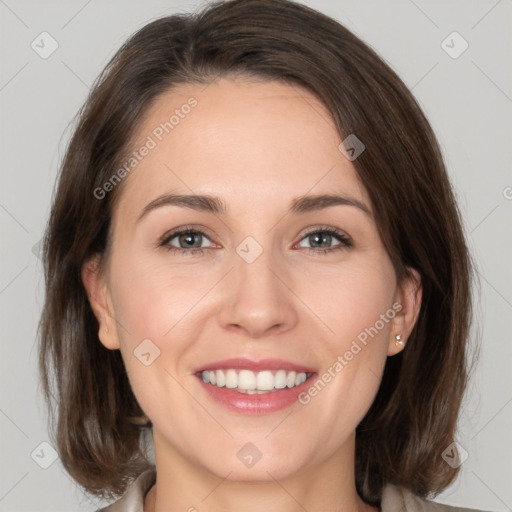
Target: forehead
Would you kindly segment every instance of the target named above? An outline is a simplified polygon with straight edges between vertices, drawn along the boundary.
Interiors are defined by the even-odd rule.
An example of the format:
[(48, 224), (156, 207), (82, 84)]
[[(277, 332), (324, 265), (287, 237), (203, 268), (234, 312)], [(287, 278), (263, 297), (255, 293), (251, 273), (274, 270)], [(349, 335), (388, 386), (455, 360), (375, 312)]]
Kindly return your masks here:
[(163, 192), (188, 193), (203, 193), (226, 197), (227, 202), (235, 201), (253, 207), (269, 207), (273, 204), (284, 206), (284, 196), (296, 197), (308, 193), (346, 193), (359, 200), (367, 202), (367, 195), (352, 164), (338, 149), (341, 140), (330, 114), (322, 103), (312, 94), (300, 87), (279, 82), (243, 79), (221, 79), (209, 84), (182, 84), (160, 95), (147, 111), (137, 131), (133, 150), (137, 151), (145, 146), (149, 148), (127, 177), (118, 203), (125, 215), (132, 216), (157, 195)]

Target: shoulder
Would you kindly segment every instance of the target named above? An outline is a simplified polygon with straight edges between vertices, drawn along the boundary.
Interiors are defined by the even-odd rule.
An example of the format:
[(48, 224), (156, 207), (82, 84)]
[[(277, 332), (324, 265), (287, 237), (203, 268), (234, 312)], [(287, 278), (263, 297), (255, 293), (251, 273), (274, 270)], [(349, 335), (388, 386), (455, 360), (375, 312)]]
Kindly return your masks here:
[(384, 512), (489, 512), (476, 509), (448, 505), (439, 503), (423, 498), (417, 496), (407, 489), (389, 484), (384, 487), (381, 503), (381, 511)]
[(144, 498), (146, 494), (156, 481), (156, 472), (154, 466), (139, 475), (128, 488), (123, 496), (113, 503), (106, 507), (98, 510), (95, 512), (143, 512), (144, 502)]
[[(476, 509), (453, 506), (442, 504), (422, 498), (417, 496), (407, 489), (389, 484), (384, 487), (381, 503), (381, 512), (489, 512)], [(145, 495), (156, 481), (156, 472), (154, 467), (147, 470), (137, 477), (129, 487), (122, 497), (110, 505), (102, 509), (97, 510), (96, 512), (143, 512), (144, 499)]]

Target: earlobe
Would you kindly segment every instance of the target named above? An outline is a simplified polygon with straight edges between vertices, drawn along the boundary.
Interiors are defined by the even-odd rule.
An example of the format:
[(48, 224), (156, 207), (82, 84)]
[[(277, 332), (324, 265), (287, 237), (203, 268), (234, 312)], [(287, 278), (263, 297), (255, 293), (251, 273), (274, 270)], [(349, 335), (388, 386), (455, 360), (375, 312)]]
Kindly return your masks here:
[(393, 335), (391, 332), (391, 337), (393, 338), (389, 343), (387, 355), (390, 356), (395, 355), (400, 352), (404, 349), (406, 344), (406, 340), (404, 340), (403, 335), (400, 333)]
[(395, 355), (405, 349), (409, 337), (416, 323), (421, 306), (422, 294), (422, 288), (421, 277), (418, 271), (408, 267), (408, 276), (404, 277), (397, 287), (395, 298), (396, 303), (400, 303), (400, 308), (393, 320), (390, 331), (387, 356)]
[(82, 267), (81, 278), (89, 300), (91, 307), (99, 325), (98, 336), (101, 342), (106, 348), (114, 350), (120, 347), (111, 304), (109, 290), (104, 276), (100, 268), (100, 256), (98, 253), (88, 260)]

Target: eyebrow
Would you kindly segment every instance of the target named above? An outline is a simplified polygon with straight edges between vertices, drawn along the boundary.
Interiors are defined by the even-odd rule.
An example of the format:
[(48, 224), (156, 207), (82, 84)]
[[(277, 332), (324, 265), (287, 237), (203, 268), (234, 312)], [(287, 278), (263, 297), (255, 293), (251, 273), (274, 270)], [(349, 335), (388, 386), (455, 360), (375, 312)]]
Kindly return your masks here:
[[(169, 193), (161, 195), (149, 203), (144, 207), (137, 220), (138, 222), (151, 211), (161, 207), (171, 205), (178, 206), (204, 212), (221, 215), (226, 213), (228, 209), (225, 202), (220, 198), (209, 195), (186, 195)], [(344, 205), (356, 207), (371, 217), (370, 209), (362, 202), (354, 198), (339, 195), (324, 194), (316, 195), (302, 196), (294, 199), (291, 204), (287, 213), (297, 214), (315, 211), (338, 205)]]

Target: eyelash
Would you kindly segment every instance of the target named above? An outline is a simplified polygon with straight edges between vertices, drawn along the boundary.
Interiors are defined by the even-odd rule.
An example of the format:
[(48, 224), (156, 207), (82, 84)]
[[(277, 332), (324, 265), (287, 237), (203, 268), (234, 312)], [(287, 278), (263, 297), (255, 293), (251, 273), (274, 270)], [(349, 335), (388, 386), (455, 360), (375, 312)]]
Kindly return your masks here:
[[(158, 243), (158, 247), (162, 248), (167, 251), (175, 253), (188, 253), (189, 256), (200, 256), (205, 252), (206, 248), (195, 248), (189, 249), (176, 247), (169, 245), (169, 242), (176, 237), (185, 234), (197, 234), (202, 235), (209, 239), (208, 235), (204, 232), (195, 228), (186, 226), (164, 235)], [(332, 248), (313, 248), (303, 247), (307, 252), (316, 254), (321, 253), (325, 254), (334, 252), (340, 250), (344, 250), (353, 246), (353, 242), (348, 236), (333, 228), (327, 227), (321, 227), (308, 232), (303, 235), (300, 241), (310, 236), (317, 234), (326, 234), (337, 238), (340, 243)]]

